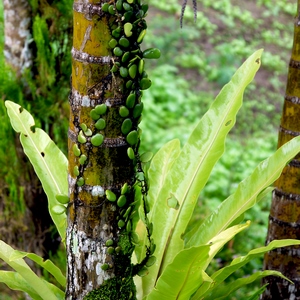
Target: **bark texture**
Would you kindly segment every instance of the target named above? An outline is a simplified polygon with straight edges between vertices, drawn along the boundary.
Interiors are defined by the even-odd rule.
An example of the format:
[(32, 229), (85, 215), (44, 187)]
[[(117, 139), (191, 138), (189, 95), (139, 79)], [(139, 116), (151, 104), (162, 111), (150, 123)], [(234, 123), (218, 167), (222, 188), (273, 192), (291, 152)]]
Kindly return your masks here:
[[(269, 221), (269, 226), (266, 244), (277, 239), (300, 239), (300, 155), (297, 155), (284, 169), (280, 178), (276, 181), (272, 199)], [(268, 283), (266, 290), (261, 298), (265, 300), (270, 299), (300, 299), (300, 250), (297, 246), (281, 248), (271, 251), (265, 255), (264, 266), (265, 270), (277, 270), (283, 273), (287, 277), (295, 283), (293, 284), (278, 277), (269, 277), (265, 279), (263, 283)], [(294, 41), (289, 68), (285, 98), (280, 128), (279, 130), (278, 147), (279, 147), (296, 136), (300, 135), (300, 67), (300, 1), (298, 1), (298, 10), (294, 25)]]
[[(135, 287), (133, 281), (133, 268), (131, 264), (131, 255), (133, 251), (131, 225), (131, 216), (134, 212), (134, 197), (133, 186), (135, 181), (134, 158), (129, 158), (127, 151), (129, 147), (137, 156), (138, 140), (138, 118), (133, 116), (134, 105), (138, 104), (140, 93), (135, 76), (130, 79), (137, 84), (134, 90), (125, 87), (125, 76), (120, 76), (120, 73), (111, 71), (116, 62), (120, 62), (120, 57), (113, 54), (113, 46), (109, 42), (113, 39), (112, 33), (115, 29), (115, 36), (122, 35), (122, 5), (117, 12), (115, 1), (90, 1), (74, 1), (74, 36), (72, 54), (72, 88), (70, 96), (69, 154), (69, 187), (70, 203), (68, 212), (67, 245), (68, 280), (66, 295), (66, 299), (135, 299)], [(127, 9), (131, 11), (129, 19), (135, 16), (135, 10), (138, 6), (134, 2), (130, 5), (126, 1)], [(128, 50), (137, 49), (133, 57), (140, 51), (139, 46), (131, 41), (130, 45), (125, 44)], [(127, 122), (120, 112), (121, 107), (128, 111)], [(134, 101), (129, 104), (128, 99), (130, 92), (133, 96)], [(123, 123), (130, 123), (129, 130), (124, 129)], [(101, 7), (105, 4), (106, 12)], [(111, 13), (107, 12), (108, 5)], [(131, 37), (136, 39), (136, 34)]]
[(5, 46), (4, 53), (6, 61), (11, 65), (16, 72), (19, 78), (25, 68), (30, 68), (32, 64), (32, 53), (29, 46), (31, 38), (30, 26), (31, 24), (31, 8), (27, 0), (4, 0), (5, 37)]

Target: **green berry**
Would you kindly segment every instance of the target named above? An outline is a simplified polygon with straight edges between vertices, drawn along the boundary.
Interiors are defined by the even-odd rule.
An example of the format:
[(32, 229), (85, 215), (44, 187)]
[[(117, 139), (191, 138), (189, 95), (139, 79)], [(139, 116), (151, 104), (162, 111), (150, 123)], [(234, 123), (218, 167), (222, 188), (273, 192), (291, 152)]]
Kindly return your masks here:
[(159, 49), (155, 48), (148, 48), (150, 49), (146, 49), (143, 53), (143, 58), (150, 59), (157, 59), (159, 58), (161, 54)]
[(78, 135), (78, 142), (84, 144), (82, 143), (86, 143), (86, 141), (87, 141), (85, 136), (83, 134), (82, 130), (81, 130)]
[(106, 270), (109, 268), (109, 265), (105, 263), (105, 265), (104, 263), (101, 267), (101, 269), (105, 271)]
[(142, 58), (139, 62), (138, 69), (139, 74), (142, 74), (144, 70), (144, 61)]
[(133, 145), (137, 144), (138, 140), (138, 132), (135, 130), (132, 131), (127, 135), (126, 140), (128, 143), (128, 144)]
[(135, 118), (139, 118), (141, 116), (143, 109), (143, 103), (140, 103), (136, 105), (135, 106), (133, 110), (133, 117)]
[(113, 52), (117, 57), (118, 55), (118, 57), (123, 55), (123, 50), (122, 52), (121, 48), (117, 47), (115, 47), (113, 51)]
[(120, 67), (120, 73), (121, 77), (125, 78), (128, 77), (128, 69), (124, 67)]
[(114, 240), (110, 239), (106, 241), (105, 245), (108, 247), (113, 245), (113, 241)]
[(70, 200), (68, 196), (63, 194), (59, 194), (55, 196), (56, 200), (60, 203), (63, 204), (67, 204)]
[(85, 132), (87, 129), (87, 125), (85, 123), (81, 123), (83, 124), (80, 124), (81, 129)]
[(134, 151), (130, 146), (127, 150), (127, 154), (130, 159), (133, 160), (135, 157)]
[(107, 12), (108, 12), (109, 4), (108, 3), (104, 3), (102, 6), (102, 11)]
[(107, 200), (111, 201), (112, 202), (116, 201), (116, 197), (115, 193), (110, 190), (106, 190), (106, 196)]
[(90, 116), (93, 120), (97, 120), (101, 117), (100, 116), (96, 111), (97, 110), (93, 109), (90, 111)]
[(83, 154), (82, 154), (79, 159), (79, 163), (82, 165), (86, 162), (87, 158), (87, 156)]
[(145, 29), (141, 31), (137, 39), (137, 43), (141, 44), (140, 43), (144, 40), (143, 39), (146, 33), (146, 29)]
[(140, 161), (143, 163), (149, 162), (152, 158), (153, 157), (153, 153), (151, 152), (147, 152), (143, 153), (140, 157)]
[(100, 146), (103, 142), (104, 138), (102, 134), (97, 133), (97, 134), (92, 137), (91, 140), (92, 145), (98, 147), (96, 146)]
[[(130, 37), (132, 35), (132, 31), (133, 25), (130, 23), (128, 22), (124, 24), (124, 32), (127, 37)], [(124, 7), (125, 2), (123, 5)]]
[(122, 186), (121, 191), (121, 195), (127, 194), (126, 193), (128, 189), (128, 183), (126, 183)]
[(80, 174), (79, 171), (79, 167), (77, 166), (75, 166), (73, 172), (76, 177)]
[(148, 267), (144, 267), (136, 274), (141, 277), (142, 277), (146, 276), (149, 272), (147, 268)]
[(121, 37), (119, 40), (119, 45), (120, 45), (125, 48), (129, 47), (130, 43), (128, 39), (124, 37)]
[(84, 179), (85, 178), (81, 177), (77, 180), (76, 184), (80, 187), (84, 185)]
[(124, 120), (121, 127), (121, 132), (126, 135), (127, 134), (129, 133), (132, 127), (132, 123), (131, 119), (128, 118)]
[(110, 5), (108, 8), (108, 12), (112, 15), (115, 15), (115, 9), (114, 5)]
[(115, 250), (114, 247), (109, 247), (107, 250), (108, 255), (109, 254), (113, 254)]
[(117, 0), (116, 5), (116, 7), (118, 11), (122, 11), (123, 7), (123, 1), (121, 0)]
[(119, 228), (123, 228), (125, 226), (125, 222), (123, 220), (119, 220), (118, 222), (118, 226)]
[(111, 49), (112, 47), (112, 49), (116, 47), (118, 43), (116, 39), (111, 39), (108, 44), (110, 47)]
[(128, 3), (124, 2), (123, 5), (124, 10), (128, 11), (131, 10), (132, 10), (131, 4), (130, 6)]
[(73, 151), (74, 155), (78, 157), (79, 155), (80, 157), (81, 152), (77, 144), (74, 144), (73, 147)]
[(127, 107), (123, 106), (122, 105), (119, 109), (119, 115), (122, 117), (127, 117), (129, 115), (129, 111)]
[(138, 65), (134, 64), (130, 66), (128, 72), (130, 77), (133, 79), (136, 77), (137, 70), (137, 66)]
[(126, 205), (127, 201), (126, 196), (124, 195), (122, 195), (118, 198), (117, 203), (118, 207), (120, 207), (120, 208)]
[(133, 81), (132, 80), (128, 80), (126, 83), (126, 88), (129, 89), (132, 87), (133, 83)]
[(132, 93), (127, 97), (126, 102), (126, 107), (131, 108), (133, 108), (135, 104), (136, 98), (136, 94), (134, 93)]
[(96, 105), (95, 109), (96, 113), (100, 115), (104, 115), (106, 113), (107, 109), (107, 108), (106, 104), (102, 103), (104, 104)]
[(125, 52), (122, 57), (122, 59), (121, 59), (123, 63), (124, 63), (129, 60), (130, 56), (130, 52)]
[(106, 126), (106, 121), (104, 119), (100, 118), (95, 124), (95, 127), (99, 130), (103, 130)]
[(140, 86), (141, 90), (145, 90), (149, 88), (150, 87), (152, 83), (150, 79), (146, 78), (142, 78), (140, 82)]

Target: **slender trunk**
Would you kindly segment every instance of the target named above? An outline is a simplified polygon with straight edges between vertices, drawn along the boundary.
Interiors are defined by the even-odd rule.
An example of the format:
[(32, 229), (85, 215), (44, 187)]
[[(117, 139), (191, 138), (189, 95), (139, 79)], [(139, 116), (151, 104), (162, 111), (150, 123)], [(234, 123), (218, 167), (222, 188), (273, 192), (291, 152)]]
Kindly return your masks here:
[[(269, 228), (266, 243), (276, 239), (287, 239), (291, 238), (296, 239), (300, 239), (300, 155), (298, 155), (286, 166), (280, 177), (276, 182), (273, 194), (269, 220)], [(298, 0), (297, 13), (294, 25), (294, 40), (288, 75), (285, 99), (279, 132), (278, 147), (279, 147), (296, 136), (300, 135), (300, 50), (300, 1)], [(261, 299), (300, 299), (300, 256), (299, 247), (288, 247), (276, 249), (270, 252), (265, 255), (264, 264), (264, 269), (276, 270), (280, 271), (295, 283), (293, 284), (278, 277), (269, 277), (265, 279), (264, 283), (269, 283)]]
[(17, 73), (17, 77), (20, 78), (22, 73), (25, 68), (29, 68), (32, 64), (32, 55), (31, 51), (29, 47), (31, 36), (30, 30), (31, 20), (31, 8), (27, 0), (4, 0), (4, 7), (5, 29), (5, 48), (4, 52), (7, 63), (9, 63)]
[[(133, 251), (130, 214), (134, 200), (134, 163), (137, 157), (138, 139), (138, 125), (140, 102), (139, 76), (130, 71), (131, 78), (128, 78), (128, 62), (120, 56), (127, 50), (133, 69), (137, 70), (137, 55), (141, 56), (139, 43), (135, 42), (144, 27), (144, 20), (139, 18), (139, 25), (134, 25), (131, 31), (124, 30), (124, 22), (134, 22), (141, 10), (139, 1), (117, 1), (91, 1), (82, 2), (74, 1), (74, 36), (72, 54), (72, 88), (70, 96), (69, 153), (69, 186), (70, 202), (68, 214), (67, 239), (68, 282), (65, 299), (128, 299), (135, 298), (135, 287), (133, 281), (133, 268), (131, 264), (131, 255)], [(128, 154), (128, 149), (134, 153), (135, 158)], [(131, 12), (124, 17), (125, 12)]]
[[(15, 154), (17, 157), (14, 167), (16, 174), (14, 178), (9, 174), (5, 174), (6, 178), (0, 178), (3, 189), (0, 195), (1, 204), (0, 233), (0, 238), (19, 249), (25, 250), (29, 252), (34, 252), (47, 258), (50, 252), (54, 253), (57, 249), (59, 241), (53, 241), (53, 234), (51, 230), (52, 221), (47, 209), (48, 205), (47, 198), (37, 177), (23, 150), (18, 137), (12, 138), (8, 143), (8, 151), (10, 151), (9, 147), (14, 147), (15, 153), (10, 152), (10, 156), (15, 160)], [(24, 81), (21, 85), (20, 82), (24, 80), (23, 71), (32, 66), (32, 59), (33, 55), (29, 46), (32, 40), (31, 29), (32, 22), (31, 17), (32, 12), (28, 0), (4, 0), (4, 50), (5, 64), (9, 65), (16, 73), (16, 85), (20, 84), (23, 93), (31, 100), (30, 92)], [(14, 198), (18, 198), (19, 206)], [(11, 137), (4, 135), (6, 140)], [(18, 169), (23, 171), (18, 175)]]

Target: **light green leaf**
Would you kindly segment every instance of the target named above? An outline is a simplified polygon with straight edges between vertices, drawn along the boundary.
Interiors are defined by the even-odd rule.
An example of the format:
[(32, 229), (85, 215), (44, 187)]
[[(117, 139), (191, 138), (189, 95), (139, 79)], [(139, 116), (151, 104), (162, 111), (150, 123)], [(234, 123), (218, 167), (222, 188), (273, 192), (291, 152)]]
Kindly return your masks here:
[(148, 199), (150, 211), (150, 216), (152, 213), (152, 209), (158, 199), (158, 196), (162, 188), (163, 188), (166, 177), (174, 162), (177, 158), (180, 153), (180, 142), (178, 139), (174, 139), (165, 144), (156, 154), (152, 159), (148, 173), (148, 179), (151, 186), (149, 190)]
[(283, 240), (274, 240), (272, 241), (266, 246), (251, 250), (247, 255), (240, 257), (236, 258), (232, 261), (230, 265), (223, 268), (214, 273), (211, 277), (215, 282), (215, 286), (222, 282), (230, 275), (234, 272), (239, 269), (251, 260), (263, 254), (276, 248), (284, 247), (294, 245), (300, 245), (300, 240), (289, 239), (285, 239)]
[[(157, 197), (150, 219), (155, 224), (153, 234), (154, 241), (157, 245), (155, 255), (157, 258), (157, 263), (149, 269), (150, 275), (143, 278), (143, 284), (144, 294), (147, 295), (153, 288), (159, 276), (164, 269), (184, 247), (182, 236), (190, 220), (200, 192), (206, 183), (213, 167), (224, 152), (224, 145), (226, 136), (235, 123), (236, 115), (242, 103), (242, 97), (245, 88), (252, 80), (260, 65), (260, 58), (262, 50), (254, 53), (242, 66), (236, 73), (231, 80), (221, 91), (209, 110), (204, 116), (196, 127), (177, 159), (173, 164), (165, 179), (164, 184)], [(151, 189), (153, 186), (150, 181)], [(177, 204), (174, 209), (174, 203)]]
[(248, 300), (259, 300), (260, 295), (265, 291), (268, 284), (265, 284), (265, 285), (261, 287), (256, 291), (252, 294)]
[(64, 154), (60, 150), (45, 132), (39, 128), (35, 128), (35, 123), (33, 118), (27, 111), (17, 104), (10, 101), (5, 102), (12, 126), (16, 132), (20, 132), (20, 140), (25, 152), (33, 166), (37, 175), (41, 182), (44, 190), (48, 198), (48, 202), (49, 212), (63, 241), (65, 239), (66, 223), (66, 214), (57, 215), (52, 212), (52, 207), (59, 204), (55, 197), (58, 194), (63, 194), (68, 195), (68, 190), (67, 171), (68, 161)]
[(64, 292), (59, 289), (53, 285), (43, 280), (36, 275), (26, 263), (23, 259), (19, 258), (12, 261), (11, 262), (10, 257), (14, 251), (14, 249), (2, 241), (0, 239), (0, 259), (4, 260), (7, 264), (23, 277), (30, 287), (44, 300), (51, 300), (64, 299)]
[(14, 250), (11, 254), (9, 258), (10, 262), (21, 258), (27, 257), (42, 267), (52, 275), (58, 282), (61, 286), (62, 285), (64, 289), (66, 285), (66, 279), (59, 268), (55, 265), (54, 266), (53, 262), (48, 259), (46, 261), (41, 257), (33, 253), (29, 253), (16, 250)]
[[(158, 195), (163, 186), (167, 174), (175, 160), (178, 156), (180, 152), (180, 142), (178, 139), (174, 139), (163, 146), (155, 155), (152, 159), (148, 172), (148, 181), (151, 186), (148, 193), (147, 200), (150, 211), (147, 217), (151, 216), (152, 209), (158, 199)], [(138, 233), (142, 241), (144, 241), (142, 245), (135, 247), (135, 253), (138, 261), (140, 262), (145, 256), (147, 240), (147, 235), (145, 227), (140, 220), (138, 227)], [(136, 194), (141, 194), (139, 189)]]
[[(231, 240), (236, 234), (250, 226), (250, 221), (245, 224), (240, 224), (227, 229), (211, 240), (210, 245), (202, 245), (198, 247), (185, 249), (178, 253), (172, 263), (167, 266), (159, 278), (154, 290), (148, 295), (147, 300), (164, 299), (165, 293), (170, 300), (180, 299), (182, 300), (189, 299), (191, 295), (195, 293), (199, 287), (203, 282), (202, 277), (205, 270), (213, 258), (227, 242)], [(173, 275), (177, 272), (181, 273), (178, 275)]]
[(21, 275), (16, 272), (10, 271), (0, 271), (0, 282), (4, 283), (5, 284), (12, 290), (22, 291), (28, 294), (32, 299), (37, 300), (43, 300), (27, 282)]
[[(250, 261), (255, 258), (263, 254), (276, 248), (289, 246), (294, 245), (300, 245), (300, 240), (287, 239), (283, 240), (275, 240), (271, 242), (266, 246), (251, 250), (247, 255), (239, 257), (233, 260), (231, 264), (221, 269), (214, 273), (211, 277), (214, 282), (213, 289), (218, 289), (218, 286), (224, 282), (227, 278), (237, 270), (241, 268)], [(196, 296), (197, 294), (197, 299), (204, 296), (208, 294), (206, 287), (201, 286), (198, 290)]]
[(231, 224), (242, 214), (256, 203), (257, 197), (262, 191), (273, 183), (280, 175), (287, 162), (297, 155), (300, 151), (300, 137), (295, 137), (280, 148), (270, 157), (259, 164), (250, 176), (240, 183), (235, 193), (230, 196), (224, 201), (219, 206), (203, 223), (186, 236), (189, 238), (185, 247), (189, 247), (207, 243), (212, 238)]
[(188, 299), (193, 292), (193, 290), (190, 290), (187, 297), (185, 294), (181, 294), (181, 291), (186, 282), (186, 281), (189, 276), (193, 278), (193, 281), (197, 282), (199, 285), (203, 282), (202, 269), (208, 257), (210, 246), (208, 245), (203, 245), (198, 247), (194, 247), (187, 249), (182, 250), (175, 258), (173, 262), (166, 268), (162, 275), (159, 279), (155, 287), (151, 293), (147, 296), (146, 300), (167, 300), (184, 299)]
[(212, 293), (208, 296), (203, 298), (191, 298), (194, 300), (206, 299), (209, 300), (213, 299), (215, 300), (228, 299), (228, 296), (235, 291), (242, 287), (267, 276), (278, 276), (285, 279), (290, 281), (290, 280), (279, 272), (277, 271), (268, 270), (266, 271), (260, 271), (255, 273), (248, 277), (242, 278), (237, 279), (231, 283), (225, 284), (214, 289)]

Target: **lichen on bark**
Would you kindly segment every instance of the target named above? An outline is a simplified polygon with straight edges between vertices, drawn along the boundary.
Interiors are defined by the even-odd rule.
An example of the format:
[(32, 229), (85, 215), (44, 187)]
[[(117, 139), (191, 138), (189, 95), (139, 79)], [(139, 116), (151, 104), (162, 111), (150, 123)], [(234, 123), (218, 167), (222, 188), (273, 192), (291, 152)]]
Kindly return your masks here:
[[(74, 37), (72, 53), (72, 87), (70, 97), (69, 148), (69, 195), (67, 236), (66, 240), (68, 269), (66, 299), (136, 299), (133, 278), (134, 273), (131, 258), (136, 240), (132, 223), (133, 216), (137, 211), (134, 197), (135, 169), (138, 159), (139, 132), (138, 125), (141, 113), (141, 90), (149, 87), (151, 83), (144, 71), (143, 53), (139, 46), (145, 33), (146, 24), (143, 18), (147, 7), (141, 5), (139, 0), (127, 1), (92, 1), (74, 1)], [(129, 115), (123, 116), (120, 112), (121, 107), (126, 107)], [(128, 148), (132, 149), (134, 157), (129, 156), (127, 152)], [(116, 39), (121, 47), (116, 51)], [(128, 52), (124, 59), (119, 55)]]

